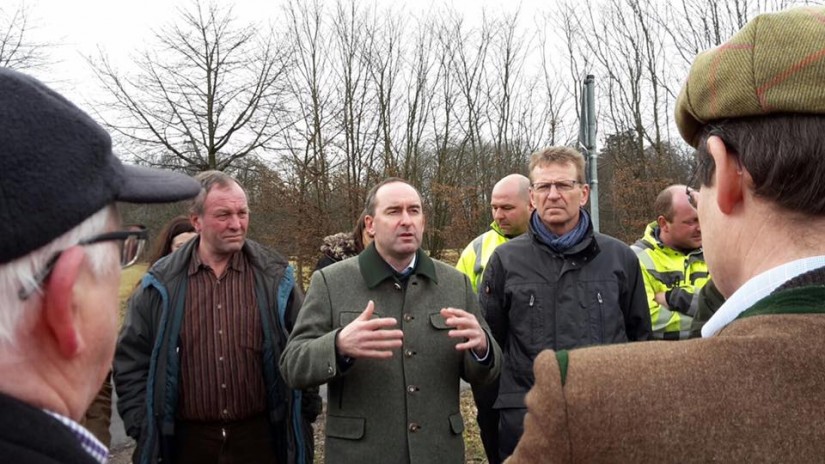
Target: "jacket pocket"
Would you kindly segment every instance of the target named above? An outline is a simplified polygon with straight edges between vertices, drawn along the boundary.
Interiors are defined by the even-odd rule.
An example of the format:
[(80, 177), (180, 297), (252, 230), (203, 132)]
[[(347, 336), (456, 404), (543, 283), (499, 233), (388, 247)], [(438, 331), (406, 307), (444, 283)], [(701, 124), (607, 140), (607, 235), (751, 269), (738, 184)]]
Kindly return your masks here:
[(463, 419), (460, 413), (456, 413), (449, 416), (449, 420), (452, 432), (456, 435), (461, 435), (464, 430), (464, 424)]
[[(532, 367), (532, 360), (542, 349), (546, 348), (545, 318), (553, 316), (548, 305), (550, 289), (544, 289), (544, 293), (539, 292), (539, 286), (534, 284), (512, 286), (511, 293), (511, 299), (509, 315), (509, 332), (508, 337), (513, 338), (517, 344), (521, 345), (520, 350), (526, 353), (530, 359), (522, 359), (528, 368)], [(543, 301), (546, 296), (548, 301)]]
[(626, 341), (626, 334), (624, 328), (624, 314), (621, 307), (619, 285), (617, 281), (608, 279), (592, 281), (582, 281), (579, 285), (579, 296), (581, 305), (588, 316), (587, 324), (589, 328), (587, 338), (587, 345), (613, 343)]
[[(361, 312), (351, 311), (343, 311), (339, 313), (339, 327), (343, 327), (351, 323), (361, 315)], [(379, 318), (384, 316), (380, 313), (376, 311), (373, 315), (371, 319)]]
[(353, 440), (359, 440), (363, 438), (365, 433), (365, 418), (357, 417), (349, 417), (328, 415), (326, 426), (326, 435), (330, 437)]
[(339, 314), (339, 327), (343, 327), (347, 325), (356, 319), (361, 314), (357, 312), (345, 311)]
[(429, 315), (429, 319), (431, 324), (435, 329), (442, 330), (449, 330), (454, 328), (446, 324), (445, 318), (439, 313), (433, 313)]

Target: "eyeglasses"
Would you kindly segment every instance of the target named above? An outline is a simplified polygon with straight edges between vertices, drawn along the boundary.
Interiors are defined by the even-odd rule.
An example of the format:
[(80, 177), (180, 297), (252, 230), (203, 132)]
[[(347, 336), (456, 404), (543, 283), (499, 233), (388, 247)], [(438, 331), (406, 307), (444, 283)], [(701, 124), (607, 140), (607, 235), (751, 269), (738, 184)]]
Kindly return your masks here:
[(698, 194), (699, 190), (698, 181), (699, 173), (702, 168), (702, 161), (700, 160), (694, 168), (692, 173), (686, 186), (685, 192), (688, 198), (689, 203), (694, 209), (698, 209)]
[(554, 186), (555, 186), (558, 192), (569, 192), (579, 184), (583, 183), (576, 180), (560, 180), (562, 181), (533, 183), (531, 188), (535, 191), (540, 194), (549, 194)]
[(698, 191), (691, 188), (692, 187), (686, 186), (686, 190), (685, 192), (687, 196), (689, 204), (695, 209), (698, 209)]
[[(81, 240), (77, 245), (86, 246), (109, 241), (117, 241), (120, 249), (120, 262), (121, 268), (126, 268), (134, 264), (138, 259), (148, 240), (148, 231), (143, 225), (128, 226), (130, 230), (125, 230), (106, 233), (95, 236), (88, 239)], [(64, 250), (55, 253), (47, 262), (43, 269), (35, 275), (34, 279), (30, 283), (24, 284), (18, 292), (18, 297), (22, 300), (28, 299), (45, 281), (53, 270), (54, 266)]]

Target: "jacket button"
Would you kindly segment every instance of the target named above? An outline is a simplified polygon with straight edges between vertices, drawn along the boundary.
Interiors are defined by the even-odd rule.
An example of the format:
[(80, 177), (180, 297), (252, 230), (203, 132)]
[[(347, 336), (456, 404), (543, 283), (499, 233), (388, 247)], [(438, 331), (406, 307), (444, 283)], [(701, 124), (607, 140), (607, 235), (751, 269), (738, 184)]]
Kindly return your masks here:
[(407, 358), (409, 358), (413, 357), (416, 353), (414, 351), (407, 349), (409, 350), (405, 350), (405, 353), (404, 353)]
[(408, 392), (411, 394), (415, 393), (420, 389), (414, 385), (409, 385), (407, 388)]
[(330, 375), (334, 373), (334, 368), (330, 365), (328, 365), (328, 374), (330, 374)]
[(415, 317), (408, 313), (405, 313), (403, 317), (404, 321), (409, 322), (413, 320), (414, 318)]
[(419, 424), (415, 423), (410, 423), (408, 427), (409, 431), (414, 433), (421, 429), (421, 427)]

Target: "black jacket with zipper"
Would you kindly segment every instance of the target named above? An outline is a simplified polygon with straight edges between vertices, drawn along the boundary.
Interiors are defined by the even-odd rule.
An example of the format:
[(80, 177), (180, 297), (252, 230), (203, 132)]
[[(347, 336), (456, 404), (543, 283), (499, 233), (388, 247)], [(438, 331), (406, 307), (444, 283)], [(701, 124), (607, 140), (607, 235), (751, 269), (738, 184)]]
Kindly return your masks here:
[(595, 345), (647, 340), (651, 337), (651, 322), (639, 262), (632, 250), (619, 240), (593, 231), (591, 225), (582, 241), (563, 253), (557, 253), (540, 241), (531, 223), (528, 232), (498, 247), (488, 262), (479, 291), (482, 310), (494, 337), (502, 349), (504, 360), (501, 373), (499, 394), (495, 405), (495, 409), (524, 408), (524, 397), (534, 383), (533, 360), (544, 349), (560, 350)]

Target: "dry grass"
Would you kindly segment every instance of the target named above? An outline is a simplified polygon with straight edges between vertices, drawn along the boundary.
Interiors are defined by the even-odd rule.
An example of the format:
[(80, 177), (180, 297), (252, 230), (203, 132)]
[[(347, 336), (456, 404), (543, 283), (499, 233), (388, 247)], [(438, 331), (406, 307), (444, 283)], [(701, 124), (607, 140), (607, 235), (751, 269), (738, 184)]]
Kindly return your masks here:
[[(460, 402), (462, 415), (464, 419), (465, 427), (464, 435), (465, 445), (465, 462), (475, 464), (488, 462), (484, 453), (483, 447), (480, 439), (478, 427), (476, 421), (476, 408), (473, 401), (471, 390), (467, 389), (461, 392)], [(326, 405), (324, 405), (324, 411), (318, 418), (314, 424), (315, 446), (315, 463), (324, 463), (324, 436)]]
[(146, 263), (138, 263), (127, 268), (122, 271), (119, 291), (120, 313), (119, 313), (121, 324), (125, 316), (126, 304), (128, 299), (144, 274), (146, 273), (148, 267)]

